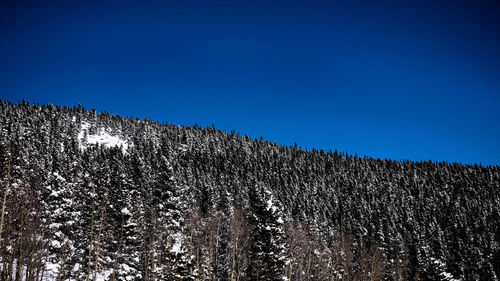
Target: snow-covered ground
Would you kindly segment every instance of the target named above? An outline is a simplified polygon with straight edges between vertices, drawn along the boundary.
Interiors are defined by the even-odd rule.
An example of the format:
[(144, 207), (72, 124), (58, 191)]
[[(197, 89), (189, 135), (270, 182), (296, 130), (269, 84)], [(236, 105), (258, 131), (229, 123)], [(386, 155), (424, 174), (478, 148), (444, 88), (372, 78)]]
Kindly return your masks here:
[(83, 150), (90, 146), (98, 144), (103, 145), (107, 147), (116, 147), (114, 146), (122, 147), (123, 152), (126, 152), (128, 148), (131, 144), (125, 140), (124, 140), (117, 136), (113, 136), (108, 133), (106, 129), (102, 128), (99, 129), (97, 134), (89, 134), (89, 130), (90, 124), (86, 122), (83, 122), (78, 137), (80, 145), (80, 149)]

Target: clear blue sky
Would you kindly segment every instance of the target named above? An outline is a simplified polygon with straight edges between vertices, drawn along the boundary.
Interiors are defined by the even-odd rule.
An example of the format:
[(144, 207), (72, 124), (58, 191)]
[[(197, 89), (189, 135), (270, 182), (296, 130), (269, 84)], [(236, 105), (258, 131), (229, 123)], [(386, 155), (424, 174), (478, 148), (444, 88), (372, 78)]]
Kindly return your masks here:
[(14, 103), (23, 98), (30, 102), (82, 106), (125, 116), (150, 117), (161, 122), (189, 125), (197, 123), (203, 126), (214, 124), (218, 128), (264, 138), (285, 145), (296, 143), (304, 148), (333, 149), (381, 158), (443, 161), (467, 163), (500, 164), (500, 6), (498, 1), (235, 1), (60, 1), (36, 1), (30, 2), (3, 0), (0, 5), (0, 98)]

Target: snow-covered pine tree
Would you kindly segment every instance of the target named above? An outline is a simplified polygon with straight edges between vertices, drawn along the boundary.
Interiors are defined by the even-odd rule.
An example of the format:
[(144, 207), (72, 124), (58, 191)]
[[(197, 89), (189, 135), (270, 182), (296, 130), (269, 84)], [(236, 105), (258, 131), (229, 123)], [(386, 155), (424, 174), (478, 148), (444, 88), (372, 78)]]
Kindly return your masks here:
[(229, 203), (229, 196), (225, 187), (221, 186), (217, 191), (216, 206), (215, 206), (213, 222), (211, 231), (214, 233), (213, 238), (213, 258), (214, 256), (211, 266), (211, 280), (223, 281), (228, 279), (230, 274), (229, 251), (229, 237), (228, 228), (226, 222), (228, 222), (230, 214)]
[(152, 195), (152, 203), (154, 207), (154, 223), (157, 234), (157, 240), (153, 242), (153, 275), (160, 280), (195, 280), (196, 272), (194, 269), (193, 258), (190, 256), (186, 246), (186, 238), (183, 232), (184, 220), (182, 213), (185, 203), (181, 198), (181, 188), (177, 182), (174, 173), (173, 168), (168, 159), (173, 153), (167, 139), (162, 138), (156, 161), (157, 165), (156, 175)]
[(254, 187), (250, 187), (248, 197), (250, 209), (248, 211), (248, 220), (251, 226), (251, 243), (249, 252), (250, 258), (250, 263), (247, 272), (248, 280), (258, 280), (267, 281), (282, 280), (286, 279), (284, 272), (284, 267), (286, 260), (286, 249), (283, 218), (281, 209), (270, 191), (262, 183), (257, 183)]

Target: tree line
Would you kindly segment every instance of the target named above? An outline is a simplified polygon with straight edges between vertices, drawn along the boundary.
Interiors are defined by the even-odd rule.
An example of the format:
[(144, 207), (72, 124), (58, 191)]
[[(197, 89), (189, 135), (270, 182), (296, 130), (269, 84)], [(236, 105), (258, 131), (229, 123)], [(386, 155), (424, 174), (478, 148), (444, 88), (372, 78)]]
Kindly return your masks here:
[[(150, 119), (125, 118), (82, 108), (46, 105), (14, 104), (3, 101), (0, 106), (0, 194), (3, 201), (0, 228), (0, 280), (334, 280), (496, 280), (500, 273), (500, 172), (499, 166), (465, 165), (446, 163), (381, 160), (331, 151), (305, 150), (295, 146), (288, 147), (208, 127), (161, 124)], [(103, 131), (129, 143), (128, 148), (86, 144), (88, 137)]]

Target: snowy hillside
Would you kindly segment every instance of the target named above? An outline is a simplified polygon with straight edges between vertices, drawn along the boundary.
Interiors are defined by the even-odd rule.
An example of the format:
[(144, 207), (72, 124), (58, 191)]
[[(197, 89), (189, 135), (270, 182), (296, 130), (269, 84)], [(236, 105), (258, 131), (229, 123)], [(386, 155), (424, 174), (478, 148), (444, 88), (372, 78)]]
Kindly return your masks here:
[(178, 126), (111, 115), (77, 108), (0, 103), (0, 198), (4, 199), (4, 219), (0, 224), (0, 280), (127, 280), (424, 280), (498, 280), (500, 273), (500, 167), (442, 163), (381, 160), (331, 151), (308, 151), (294, 146), (288, 147), (210, 128)]

